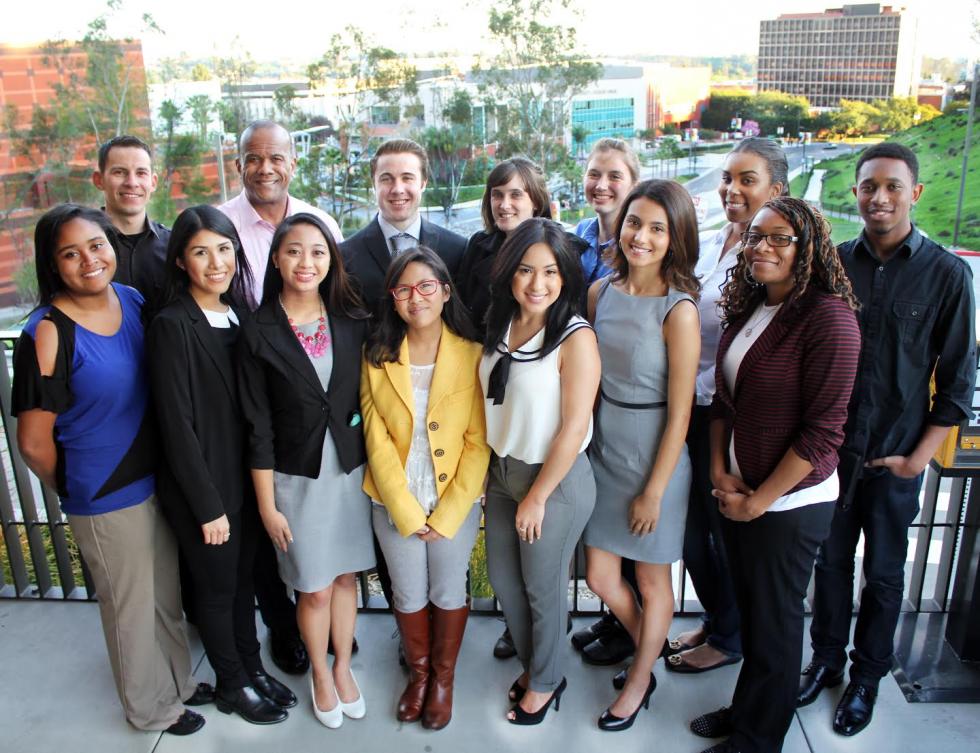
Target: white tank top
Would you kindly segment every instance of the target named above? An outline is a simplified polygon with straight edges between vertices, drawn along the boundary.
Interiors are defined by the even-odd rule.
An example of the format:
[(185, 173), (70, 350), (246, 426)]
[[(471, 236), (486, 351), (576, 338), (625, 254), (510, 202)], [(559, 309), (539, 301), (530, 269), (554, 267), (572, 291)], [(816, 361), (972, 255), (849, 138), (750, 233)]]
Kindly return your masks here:
[[(545, 329), (541, 329), (527, 343), (511, 353), (511, 363), (503, 402), (498, 405), (486, 398), (491, 371), (507, 350), (510, 333), (510, 325), (496, 351), (481, 358), (479, 374), (484, 400), (488, 444), (499, 457), (512, 457), (528, 464), (542, 464), (561, 425), (561, 388), (558, 361), (560, 347), (556, 347), (542, 359), (538, 357), (544, 339)], [(570, 319), (561, 340), (588, 323), (580, 317), (576, 316)], [(584, 451), (590, 442), (592, 434), (592, 420), (590, 416), (588, 431), (579, 450)]]

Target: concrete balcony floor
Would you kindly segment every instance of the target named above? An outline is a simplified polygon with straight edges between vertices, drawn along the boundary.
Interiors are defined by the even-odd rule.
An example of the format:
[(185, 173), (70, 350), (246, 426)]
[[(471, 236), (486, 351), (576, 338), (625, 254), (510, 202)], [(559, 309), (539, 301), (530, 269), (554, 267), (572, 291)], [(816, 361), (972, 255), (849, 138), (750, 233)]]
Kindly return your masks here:
[[(252, 753), (298, 753), (308, 751), (339, 751), (345, 753), (471, 753), (511, 751), (578, 753), (615, 749), (617, 753), (696, 753), (711, 744), (687, 731), (689, 718), (727, 703), (738, 674), (738, 665), (699, 675), (675, 675), (657, 666), (658, 687), (648, 711), (642, 711), (632, 730), (614, 735), (596, 730), (595, 718), (615, 697), (609, 682), (615, 668), (588, 667), (568, 648), (567, 674), (569, 685), (559, 713), (552, 711), (539, 727), (517, 728), (504, 722), (506, 690), (519, 672), (516, 660), (500, 661), (491, 658), (490, 650), (503, 625), (494, 617), (473, 617), (469, 623), (458, 666), (453, 723), (436, 733), (395, 721), (394, 708), (405, 678), (397, 663), (393, 619), (387, 614), (361, 614), (356, 631), (361, 649), (353, 666), (368, 705), (368, 717), (359, 721), (346, 720), (339, 730), (324, 729), (313, 716), (305, 677), (278, 676), (290, 685), (301, 701), (285, 723), (270, 727), (256, 727), (207, 705), (201, 709), (208, 722), (200, 732), (185, 738), (133, 730), (122, 717), (109, 670), (95, 604), (0, 600), (0, 749), (6, 753)], [(872, 725), (853, 739), (838, 737), (831, 729), (832, 713), (844, 686), (825, 693), (813, 705), (798, 712), (783, 747), (786, 753), (827, 753), (912, 751), (923, 753), (976, 750), (980, 716), (976, 704), (908, 704), (892, 677), (883, 680)], [(213, 682), (213, 674), (194, 636), (196, 678)], [(674, 631), (693, 624), (688, 618), (676, 621)], [(579, 617), (576, 628), (588, 621)]]

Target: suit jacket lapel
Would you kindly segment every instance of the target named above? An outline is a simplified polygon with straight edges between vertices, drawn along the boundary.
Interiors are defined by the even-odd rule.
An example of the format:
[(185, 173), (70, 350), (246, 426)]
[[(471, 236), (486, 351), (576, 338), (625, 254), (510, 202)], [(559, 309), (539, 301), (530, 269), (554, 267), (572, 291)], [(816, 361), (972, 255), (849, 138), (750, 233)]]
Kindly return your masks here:
[(424, 218), (421, 218), (421, 222), (419, 234), (419, 245), (423, 245), (438, 253), (439, 239), (438, 231), (435, 226)]
[(445, 396), (451, 393), (456, 384), (459, 369), (457, 355), (459, 343), (457, 337), (443, 323), (442, 334), (436, 358), (436, 364), (430, 388), (428, 410), (431, 412)]
[(230, 354), (227, 349), (216, 337), (210, 324), (205, 315), (189, 293), (184, 292), (178, 297), (191, 322), (194, 333), (203, 348), (215, 365), (229, 394), (233, 400), (237, 400), (237, 392)]
[(263, 336), (270, 345), (296, 373), (300, 374), (325, 401), (326, 396), (312, 363), (295, 336), (280, 305), (275, 301), (266, 306), (261, 307), (256, 314), (257, 323)]
[(378, 265), (382, 273), (382, 277), (386, 273), (390, 264), (391, 256), (387, 240), (386, 240), (378, 222), (377, 217), (375, 217), (365, 230), (365, 235), (364, 240), (367, 251)]
[(390, 382), (401, 400), (414, 420), (414, 399), (411, 378), (407, 336), (400, 346), (398, 362), (384, 362), (384, 368)]

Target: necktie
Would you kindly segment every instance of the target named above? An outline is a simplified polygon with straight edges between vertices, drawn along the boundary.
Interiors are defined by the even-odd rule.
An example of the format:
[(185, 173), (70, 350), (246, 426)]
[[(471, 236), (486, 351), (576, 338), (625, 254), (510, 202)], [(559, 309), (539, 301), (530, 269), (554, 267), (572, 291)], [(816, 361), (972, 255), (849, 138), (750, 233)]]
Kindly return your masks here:
[(409, 249), (417, 245), (416, 240), (409, 234), (402, 232), (391, 237), (391, 243), (393, 251), (392, 256), (397, 256)]

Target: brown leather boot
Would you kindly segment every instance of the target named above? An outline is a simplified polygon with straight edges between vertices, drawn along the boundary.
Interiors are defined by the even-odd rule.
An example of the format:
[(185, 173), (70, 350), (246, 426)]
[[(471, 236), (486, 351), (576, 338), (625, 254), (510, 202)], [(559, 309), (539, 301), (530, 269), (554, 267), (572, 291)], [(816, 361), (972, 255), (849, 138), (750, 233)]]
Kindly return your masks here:
[(446, 726), (451, 719), (454, 675), (455, 667), (462, 640), (469, 611), (468, 606), (452, 610), (444, 610), (430, 604), (433, 616), (432, 625), (432, 674), (426, 696), (422, 724), (425, 728), (437, 730)]
[(429, 680), (430, 662), (430, 609), (428, 605), (421, 610), (411, 613), (406, 613), (393, 610), (399, 628), (409, 671), (409, 681), (399, 700), (397, 712), (398, 720), (404, 722), (417, 722), (422, 715)]

